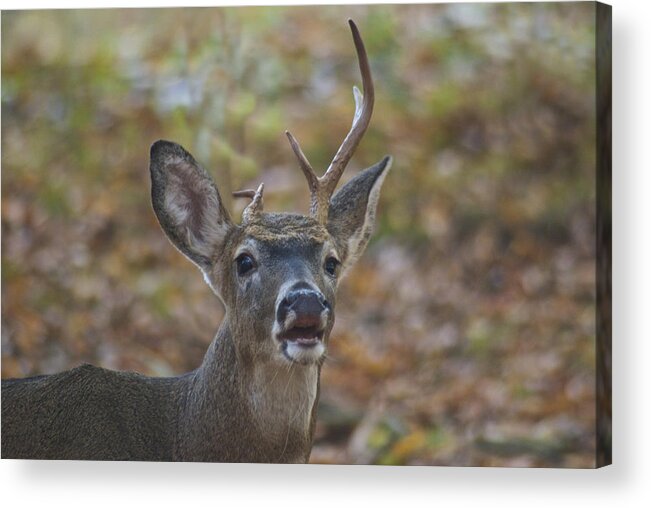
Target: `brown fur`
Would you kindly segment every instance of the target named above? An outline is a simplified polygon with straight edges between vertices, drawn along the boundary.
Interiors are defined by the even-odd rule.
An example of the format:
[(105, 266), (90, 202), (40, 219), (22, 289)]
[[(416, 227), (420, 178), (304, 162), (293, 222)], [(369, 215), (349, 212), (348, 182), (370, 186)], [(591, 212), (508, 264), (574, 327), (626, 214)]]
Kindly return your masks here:
[[(323, 258), (334, 253), (346, 268), (362, 253), (371, 232), (380, 187), (390, 163), (388, 158), (363, 172), (346, 184), (332, 199), (327, 227), (310, 217), (295, 214), (259, 213), (248, 223), (236, 226), (230, 219), (212, 179), (181, 146), (161, 140), (151, 147), (152, 204), (160, 223), (172, 243), (201, 269), (207, 282), (225, 304), (226, 316), (198, 369), (182, 376), (169, 378), (152, 378), (129, 372), (115, 372), (86, 365), (59, 374), (2, 382), (2, 458), (250, 462), (306, 462), (310, 454), (318, 403), (321, 360), (302, 365), (283, 357), (272, 334), (278, 293), (290, 281), (304, 281), (319, 289), (332, 306), (322, 340), (326, 346), (334, 320), (334, 299), (338, 281), (324, 273)], [(234, 265), (237, 253), (245, 247), (257, 259), (258, 267), (250, 277), (240, 277)]]

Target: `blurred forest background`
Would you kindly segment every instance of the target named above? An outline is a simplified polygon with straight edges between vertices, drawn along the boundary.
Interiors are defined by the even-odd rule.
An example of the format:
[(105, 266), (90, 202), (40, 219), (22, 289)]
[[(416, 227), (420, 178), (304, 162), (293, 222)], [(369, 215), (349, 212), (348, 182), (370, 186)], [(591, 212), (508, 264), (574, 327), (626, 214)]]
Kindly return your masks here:
[[(591, 467), (595, 456), (595, 6), (591, 3), (409, 5), (2, 12), (2, 378), (58, 372), (84, 362), (161, 377), (196, 369), (224, 313), (195, 268), (170, 245), (156, 222), (149, 200), (148, 150), (159, 137), (182, 143), (214, 175), (224, 195), (265, 181), (265, 209), (277, 211), (307, 211), (309, 192), (283, 132), (290, 128), (315, 167), (324, 170), (349, 128), (354, 108), (351, 87), (361, 82), (346, 18), (355, 19), (366, 43), (376, 84), (376, 107), (370, 127), (344, 178), (390, 154), (396, 160), (382, 192), (377, 231), (365, 255), (341, 286), (329, 359), (323, 370), (321, 407), (312, 462), (346, 463)], [(228, 203), (237, 218), (245, 203)]]

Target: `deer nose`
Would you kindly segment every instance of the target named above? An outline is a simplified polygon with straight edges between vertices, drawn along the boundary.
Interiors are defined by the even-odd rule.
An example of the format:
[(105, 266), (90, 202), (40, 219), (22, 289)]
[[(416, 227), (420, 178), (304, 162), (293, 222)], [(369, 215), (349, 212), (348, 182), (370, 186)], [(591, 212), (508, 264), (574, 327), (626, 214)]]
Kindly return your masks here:
[(276, 320), (280, 323), (285, 323), (288, 317), (292, 318), (292, 322), (287, 324), (293, 327), (299, 327), (303, 328), (321, 326), (323, 313), (330, 311), (330, 306), (322, 293), (306, 285), (299, 284), (290, 289), (278, 305)]

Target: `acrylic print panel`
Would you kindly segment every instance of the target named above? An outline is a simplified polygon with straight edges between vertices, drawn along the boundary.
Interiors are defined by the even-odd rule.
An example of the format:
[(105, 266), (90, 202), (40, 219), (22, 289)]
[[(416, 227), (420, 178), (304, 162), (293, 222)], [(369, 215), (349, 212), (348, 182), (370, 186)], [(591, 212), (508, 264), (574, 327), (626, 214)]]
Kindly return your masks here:
[[(2, 457), (299, 462), (348, 464), (491, 466), (588, 468), (610, 463), (610, 7), (598, 3), (526, 3), (34, 11), (2, 13)], [(365, 45), (376, 90), (372, 119), (341, 180), (349, 183), (324, 215), (309, 217), (310, 191), (283, 131), (291, 130), (318, 176), (324, 172), (351, 127), (355, 106), (350, 87), (364, 88), (347, 19), (354, 19)], [(231, 191), (256, 188), (264, 182), (264, 200), (232, 199)], [(203, 271), (229, 309), (227, 313), (196, 267), (169, 244), (159, 222), (173, 243)], [(373, 166), (387, 154), (393, 156), (393, 167)], [(361, 252), (375, 215), (375, 226), (365, 253)], [(54, 377), (6, 381), (63, 372)], [(150, 163), (155, 214), (150, 203)]]

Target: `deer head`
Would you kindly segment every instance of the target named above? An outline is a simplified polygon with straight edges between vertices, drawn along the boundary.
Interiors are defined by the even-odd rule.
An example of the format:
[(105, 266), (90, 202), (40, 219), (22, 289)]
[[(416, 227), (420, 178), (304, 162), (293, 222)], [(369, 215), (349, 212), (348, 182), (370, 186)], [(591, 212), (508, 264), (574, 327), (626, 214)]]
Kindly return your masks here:
[(225, 323), (229, 326), (238, 356), (243, 362), (290, 363), (305, 365), (321, 364), (326, 352), (328, 337), (334, 322), (335, 294), (343, 273), (358, 259), (366, 246), (373, 228), (380, 189), (391, 163), (390, 157), (363, 171), (334, 193), (337, 183), (369, 124), (374, 100), (372, 78), (362, 39), (354, 23), (349, 21), (359, 61), (364, 92), (353, 89), (356, 107), (351, 129), (322, 177), (317, 177), (294, 137), (286, 132), (312, 193), (310, 215), (263, 212), (263, 184), (256, 190), (238, 191), (235, 196), (251, 198), (251, 202), (244, 210), (240, 225), (233, 222), (211, 177), (183, 147), (168, 141), (157, 141), (151, 148), (152, 203), (158, 220), (171, 242), (201, 270), (207, 283), (223, 302), (226, 309)]

